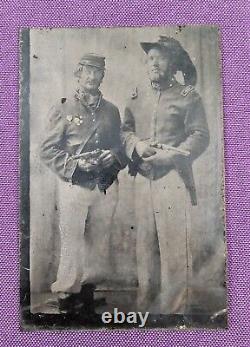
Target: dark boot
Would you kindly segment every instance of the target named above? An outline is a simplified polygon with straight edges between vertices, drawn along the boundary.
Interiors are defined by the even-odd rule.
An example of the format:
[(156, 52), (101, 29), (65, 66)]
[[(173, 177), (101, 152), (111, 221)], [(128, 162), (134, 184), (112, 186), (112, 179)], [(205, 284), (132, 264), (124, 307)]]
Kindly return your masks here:
[(80, 293), (73, 293), (64, 299), (59, 299), (59, 308), (61, 312), (69, 316), (75, 316), (76, 318), (84, 323), (93, 322), (98, 322), (99, 318), (95, 311), (95, 307), (99, 305), (101, 300), (102, 305), (105, 301), (105, 299), (98, 300), (95, 303), (94, 296), (95, 285), (91, 284), (86, 284), (82, 286)]
[(83, 285), (79, 294), (78, 295), (78, 305), (80, 318), (83, 324), (86, 323), (91, 323), (89, 322), (99, 323), (100, 319), (100, 318), (96, 313), (95, 311), (96, 303), (94, 299), (94, 293), (96, 286), (93, 284), (87, 284)]
[(95, 314), (94, 292), (94, 291), (96, 287), (92, 284), (86, 284), (82, 286), (82, 287), (78, 297), (80, 302), (84, 305), (83, 306), (84, 314), (91, 315), (91, 314)]
[(87, 310), (93, 311), (95, 307), (106, 305), (106, 299), (103, 297), (96, 299), (94, 299), (94, 292), (96, 288), (96, 286), (92, 284), (86, 284), (84, 285), (83, 285), (79, 294), (78, 293), (78, 298), (80, 302), (82, 302)]
[(77, 299), (79, 294), (71, 293), (65, 298), (59, 298), (58, 301), (59, 305), (59, 309), (61, 313), (70, 314), (74, 314), (76, 313), (76, 309)]

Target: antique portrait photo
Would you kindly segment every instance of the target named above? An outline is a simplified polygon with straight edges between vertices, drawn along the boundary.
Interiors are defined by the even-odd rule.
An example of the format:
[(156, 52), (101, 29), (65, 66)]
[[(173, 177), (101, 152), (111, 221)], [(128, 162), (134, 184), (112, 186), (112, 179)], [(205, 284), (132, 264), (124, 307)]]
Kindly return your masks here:
[(225, 328), (227, 324), (226, 253), (224, 198), (223, 122), (221, 77), (221, 63), (218, 28), (211, 26), (180, 26), (170, 27), (23, 29), (20, 33), (20, 145), (21, 164), (20, 235), (20, 278), (21, 324), (24, 329), (155, 328)]

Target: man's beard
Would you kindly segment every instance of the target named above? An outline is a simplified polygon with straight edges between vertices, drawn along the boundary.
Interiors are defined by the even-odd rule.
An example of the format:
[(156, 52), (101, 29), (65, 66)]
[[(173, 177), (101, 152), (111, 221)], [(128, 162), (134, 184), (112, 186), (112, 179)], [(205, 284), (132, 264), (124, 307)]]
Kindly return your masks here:
[(97, 95), (95, 94), (99, 93), (99, 88), (101, 83), (100, 83), (97, 82), (92, 85), (87, 84), (87, 83), (83, 85), (80, 86), (80, 89), (85, 92), (90, 94)]
[(155, 82), (160, 83), (165, 82), (170, 79), (170, 71), (168, 70), (165, 72), (153, 72), (151, 71), (147, 74), (149, 74), (149, 79), (150, 77), (151, 82)]

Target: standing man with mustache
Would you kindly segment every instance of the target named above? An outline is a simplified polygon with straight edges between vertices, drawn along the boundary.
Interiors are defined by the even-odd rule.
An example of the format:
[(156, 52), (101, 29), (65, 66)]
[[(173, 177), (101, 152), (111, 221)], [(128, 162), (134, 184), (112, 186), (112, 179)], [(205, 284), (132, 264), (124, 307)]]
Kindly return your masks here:
[[(129, 159), (130, 174), (135, 176), (137, 234), (137, 264), (139, 285), (137, 303), (139, 311), (149, 311), (153, 313), (174, 314), (183, 314), (189, 312), (190, 296), (190, 282), (192, 274), (192, 248), (190, 242), (189, 215), (190, 211), (197, 203), (192, 167), (193, 161), (203, 153), (209, 144), (209, 133), (205, 114), (201, 98), (195, 90), (196, 78), (196, 70), (188, 54), (177, 40), (161, 35), (157, 42), (142, 42), (141, 45), (147, 56), (146, 64), (149, 81), (134, 91), (126, 106), (123, 127), (123, 138), (127, 155)], [(177, 71), (182, 72), (184, 78), (185, 86), (178, 83), (174, 76)]]
[(52, 108), (49, 118), (50, 122), (46, 136), (41, 146), (41, 157), (45, 164), (58, 176), (63, 180), (59, 185), (59, 224), (61, 240), (61, 249), (60, 262), (56, 279), (51, 288), (52, 292), (58, 294), (60, 312), (91, 314), (94, 312), (93, 301), (93, 292), (95, 285), (107, 277), (109, 270), (109, 242), (111, 225), (117, 202), (118, 184), (117, 176), (119, 172), (126, 164), (126, 159), (122, 149), (120, 135), (120, 117), (118, 108), (110, 102), (105, 100), (99, 88), (105, 73), (105, 57), (94, 54), (88, 53), (82, 57), (77, 66), (75, 73), (77, 80), (77, 89), (72, 98), (62, 98), (58, 104)]

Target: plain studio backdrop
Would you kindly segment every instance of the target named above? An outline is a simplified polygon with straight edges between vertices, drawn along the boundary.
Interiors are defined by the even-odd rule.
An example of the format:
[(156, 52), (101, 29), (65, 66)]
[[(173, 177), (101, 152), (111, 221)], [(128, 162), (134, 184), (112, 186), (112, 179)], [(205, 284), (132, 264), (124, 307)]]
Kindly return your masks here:
[[(145, 55), (139, 44), (142, 41), (156, 41), (159, 35), (171, 36), (177, 39), (188, 52), (197, 69), (198, 77), (197, 90), (202, 96), (207, 116), (211, 139), (209, 147), (194, 164), (194, 173), (198, 196), (198, 204), (191, 218), (192, 244), (195, 280), (199, 288), (211, 288), (213, 295), (220, 296), (223, 291), (225, 254), (224, 237), (223, 145), (222, 140), (223, 130), (222, 119), (219, 42), (217, 29), (213, 27), (193, 27), (111, 28), (107, 29), (95, 28), (73, 29), (33, 29), (30, 33), (30, 235), (30, 271), (31, 291), (35, 293), (49, 292), (51, 283), (55, 280), (59, 258), (60, 245), (58, 211), (58, 179), (39, 159), (39, 146), (45, 134), (49, 109), (63, 97), (72, 97), (77, 84), (73, 72), (81, 56), (86, 52), (97, 53), (106, 56), (106, 73), (101, 87), (104, 97), (118, 106), (122, 117), (125, 103), (137, 84), (147, 80), (144, 60)], [(112, 246), (113, 272), (107, 284), (112, 284), (112, 278), (118, 285), (136, 286), (136, 263), (135, 250), (136, 228), (134, 216), (133, 178), (129, 177), (126, 168), (119, 175), (119, 201), (112, 238)], [(182, 76), (178, 73), (177, 78), (182, 82)]]

